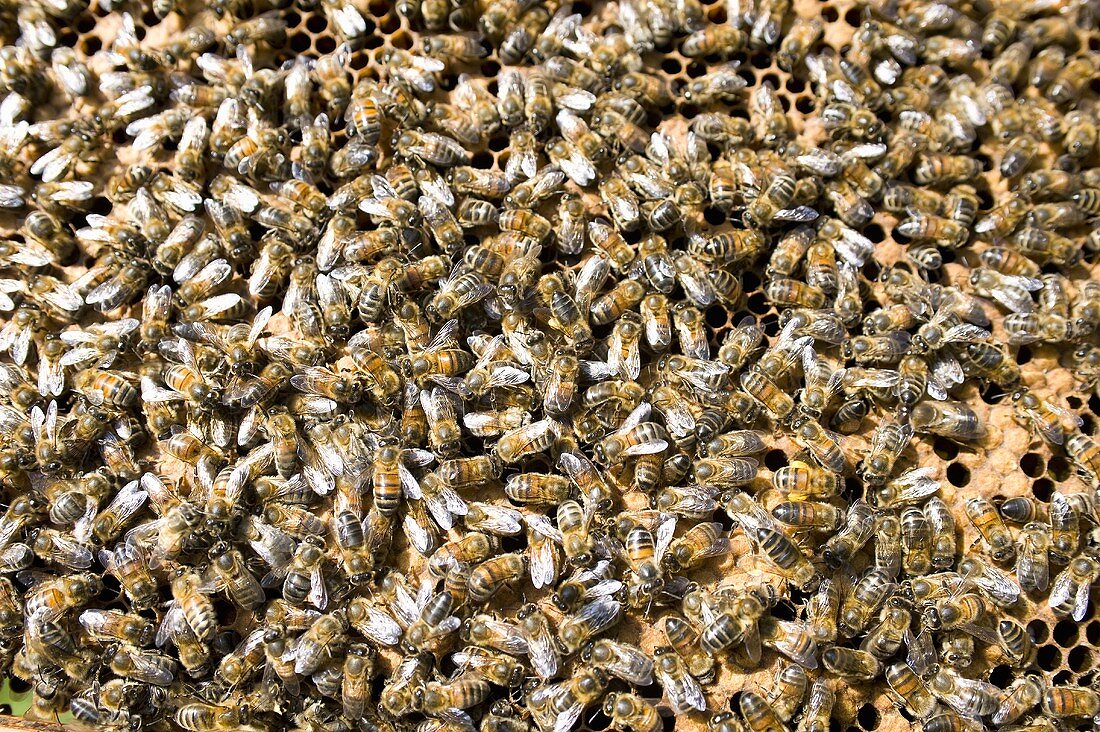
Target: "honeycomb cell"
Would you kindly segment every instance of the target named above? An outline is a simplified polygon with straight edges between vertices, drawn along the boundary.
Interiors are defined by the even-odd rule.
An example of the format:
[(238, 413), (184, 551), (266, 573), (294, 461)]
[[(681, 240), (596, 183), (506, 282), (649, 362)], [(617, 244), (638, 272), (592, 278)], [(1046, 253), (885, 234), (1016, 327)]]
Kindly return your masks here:
[(1035, 478), (1043, 474), (1045, 466), (1042, 456), (1036, 453), (1026, 453), (1020, 460), (1020, 468), (1024, 474), (1030, 477)]
[(1037, 649), (1036, 662), (1039, 667), (1047, 671), (1055, 671), (1060, 667), (1063, 657), (1062, 651), (1056, 645), (1044, 645)]
[(957, 487), (964, 487), (969, 484), (971, 475), (969, 468), (959, 462), (954, 462), (949, 465), (946, 470), (946, 477), (951, 484)]
[(1078, 624), (1070, 620), (1060, 620), (1054, 627), (1052, 636), (1055, 642), (1060, 646), (1064, 648), (1070, 648), (1078, 642), (1079, 628)]
[(312, 40), (308, 34), (304, 33), (295, 33), (290, 35), (288, 40), (290, 49), (296, 53), (303, 53), (309, 50), (312, 46)]
[(861, 728), (867, 732), (878, 729), (880, 719), (880, 714), (877, 708), (871, 704), (865, 704), (859, 708), (857, 715), (857, 719)]
[(1032, 484), (1032, 494), (1040, 500), (1045, 502), (1049, 501), (1055, 489), (1054, 483), (1050, 480), (1046, 478), (1042, 478), (1035, 480)]
[(1083, 673), (1089, 671), (1093, 665), (1093, 657), (1094, 651), (1088, 648), (1082, 646), (1078, 646), (1069, 650), (1066, 663), (1069, 669), (1076, 673)]
[(408, 49), (412, 47), (412, 39), (406, 34), (399, 39), (397, 32), (401, 26), (400, 18), (394, 13), (388, 13), (379, 17), (378, 28), (385, 34), (393, 34), (389, 40), (395, 47)]
[(1027, 627), (1029, 636), (1035, 644), (1040, 645), (1045, 643), (1049, 637), (1050, 633), (1048, 622), (1044, 619), (1036, 619), (1028, 622)]

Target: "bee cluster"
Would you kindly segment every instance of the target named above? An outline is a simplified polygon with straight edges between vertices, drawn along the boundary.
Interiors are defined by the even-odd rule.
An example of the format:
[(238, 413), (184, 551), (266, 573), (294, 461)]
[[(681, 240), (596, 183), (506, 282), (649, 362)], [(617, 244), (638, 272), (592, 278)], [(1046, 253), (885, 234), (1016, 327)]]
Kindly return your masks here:
[[(937, 732), (991, 728), (1056, 732), (1100, 719), (1100, 691), (1085, 653), (1054, 674), (1044, 628), (1085, 621), (1100, 572), (1098, 425), (1061, 405), (1060, 383), (1080, 408), (1100, 381), (1100, 286), (1089, 275), (1100, 251), (1096, 1), (1028, 0), (1013, 3), (870, 0), (845, 11), (782, 0), (622, 0), (597, 4), (517, 0), (360, 0), (172, 2), (0, 2), (0, 485), (0, 662), (8, 678), (31, 689), (34, 717), (66, 715), (98, 729), (536, 731), (588, 728), (824, 731), (861, 713)], [(973, 483), (958, 454), (1007, 474), (1003, 486)]]

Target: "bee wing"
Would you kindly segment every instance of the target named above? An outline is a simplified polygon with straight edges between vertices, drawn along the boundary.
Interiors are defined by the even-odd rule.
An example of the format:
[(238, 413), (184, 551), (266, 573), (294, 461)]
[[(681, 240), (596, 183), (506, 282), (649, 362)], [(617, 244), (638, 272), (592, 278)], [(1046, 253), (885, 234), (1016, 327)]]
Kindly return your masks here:
[(108, 505), (105, 510), (115, 513), (124, 520), (135, 514), (146, 502), (149, 498), (148, 494), (138, 481), (134, 480), (125, 485)]
[[(162, 655), (139, 651), (133, 651), (129, 655), (133, 665), (133, 677), (147, 683), (165, 686), (171, 684), (174, 678), (174, 672), (175, 662)], [(163, 659), (166, 663), (160, 663)]]
[(1037, 551), (1021, 549), (1017, 554), (1016, 573), (1017, 577), (1028, 577), (1032, 589), (1040, 592), (1045, 591), (1049, 584), (1049, 564), (1045, 549)]
[[(794, 158), (797, 165), (822, 176), (831, 177), (840, 173), (843, 168), (844, 156), (831, 151), (816, 147), (803, 154)], [(741, 79), (738, 75), (736, 78)]]
[(426, 390), (421, 390), (421, 405), (430, 421), (454, 421), (456, 417), (455, 406), (444, 390), (434, 386), (430, 392)]
[(182, 401), (184, 396), (173, 390), (158, 386), (148, 377), (142, 377), (141, 382), (141, 392), (143, 401), (154, 403), (160, 403), (174, 401)]
[(440, 204), (447, 207), (453, 206), (455, 202), (453, 190), (442, 177), (437, 174), (431, 174), (419, 182), (419, 186), (422, 192)]
[(661, 412), (669, 432), (673, 435), (686, 435), (694, 432), (696, 425), (695, 417), (682, 400), (674, 400), (669, 403), (657, 406), (657, 410)]
[(221, 199), (222, 203), (227, 204), (240, 211), (244, 214), (252, 214), (261, 204), (260, 194), (254, 187), (235, 182), (230, 184), (228, 189), (222, 194)]
[(154, 639), (154, 643), (156, 647), (161, 648), (165, 646), (172, 638), (177, 633), (180, 628), (186, 625), (186, 620), (181, 607), (177, 601), (171, 600), (168, 604), (168, 609), (163, 618), (158, 626)]
[(285, 574), (285, 568), (291, 563), (296, 544), (293, 538), (281, 530), (258, 519), (251, 519), (250, 526), (259, 536), (255, 538), (249, 538), (248, 542), (257, 555), (275, 571)]
[(417, 504), (410, 504), (410, 508), (403, 520), (403, 526), (409, 539), (410, 543), (419, 554), (426, 555), (430, 553), (434, 545), (435, 540), (430, 525), (426, 526), (422, 525), (412, 513), (412, 506)]
[(889, 485), (898, 490), (898, 497), (894, 503), (909, 503), (919, 501), (939, 491), (940, 483), (931, 477), (936, 469), (932, 467), (925, 467), (912, 469), (891, 481)]
[(659, 565), (669, 546), (672, 542), (675, 534), (676, 524), (676, 516), (665, 514), (662, 517), (654, 533), (655, 545), (655, 550), (654, 557)]
[(273, 313), (273, 308), (269, 305), (264, 308), (257, 313), (253, 320), (246, 342), (247, 346), (252, 346), (260, 336), (266, 327)]
[(52, 182), (63, 176), (66, 171), (75, 159), (74, 155), (66, 150), (62, 145), (45, 153), (34, 162), (30, 169), (31, 174), (40, 176), (44, 182)]
[(617, 195), (611, 193), (603, 196), (605, 203), (616, 220), (629, 221), (633, 221), (637, 220), (639, 213), (637, 201), (622, 195)]
[(409, 469), (405, 465), (398, 463), (398, 472), (403, 492), (407, 498), (420, 499), (423, 495), (418, 481)]
[(648, 420), (652, 413), (652, 405), (648, 402), (641, 402), (638, 406), (634, 408), (628, 416), (624, 419), (622, 424), (615, 434), (620, 435), (625, 433), (639, 424)]
[(998, 286), (993, 288), (990, 293), (993, 298), (1010, 310), (1017, 313), (1029, 313), (1034, 311), (1035, 307), (1035, 303), (1030, 297), (1027, 290), (1014, 288), (1010, 289)]
[(52, 305), (60, 309), (70, 312), (76, 312), (80, 310), (84, 304), (79, 293), (71, 286), (60, 283), (55, 283), (51, 288), (43, 297), (48, 302)]
[[(0, 552), (0, 563), (4, 568), (6, 572), (26, 569), (32, 564), (35, 558), (34, 552), (27, 544), (21, 543), (15, 543), (9, 545)], [(80, 569), (86, 569), (90, 564), (90, 558), (89, 563), (82, 567), (74, 567)]]
[(309, 602), (322, 611), (327, 608), (329, 599), (326, 585), (323, 574), (323, 563), (320, 563), (311, 569), (310, 580), (311, 587), (307, 598)]
[(433, 518), (440, 528), (446, 531), (452, 529), (454, 524), (452, 513), (449, 508), (448, 501), (436, 493), (423, 495), (423, 500)]
[[(73, 533), (74, 537), (79, 541), (86, 542), (90, 541), (92, 534), (92, 527), (94, 519), (97, 513), (97, 509), (94, 502), (88, 500), (85, 512), (81, 517), (74, 522)], [(10, 541), (14, 533), (20, 527), (16, 522), (6, 522), (0, 530), (0, 545), (3, 545)]]
[(1008, 574), (993, 566), (985, 565), (982, 572), (969, 578), (984, 592), (999, 605), (1012, 605), (1019, 599), (1021, 592), (1020, 586)]
[(957, 359), (950, 351), (940, 350), (934, 354), (929, 365), (930, 386), (934, 379), (937, 386), (944, 392), (964, 382), (965, 376), (961, 365)]
[[(553, 715), (553, 726), (551, 732), (568, 732), (573, 729), (580, 718), (584, 708), (583, 704), (578, 700), (571, 703), (563, 708), (556, 699), (550, 708), (550, 714)], [(550, 725), (539, 724), (541, 730)]]
[(699, 683), (689, 674), (685, 672), (675, 678), (658, 666), (657, 673), (674, 712), (677, 716), (693, 710), (706, 711), (706, 701)]
[(1076, 591), (1079, 595), (1079, 589), (1074, 582), (1068, 569), (1064, 569), (1054, 580), (1048, 600), (1049, 607), (1053, 608), (1065, 604)]
[(922, 628), (918, 634), (914, 635), (911, 629), (906, 628), (904, 634), (907, 651), (906, 662), (918, 676), (923, 676), (936, 665), (938, 659), (930, 631), (926, 628)]
[(401, 583), (395, 583), (393, 597), (389, 603), (389, 608), (393, 613), (395, 618), (405, 627), (412, 625), (420, 616), (420, 607), (413, 597)]
[(50, 536), (53, 546), (53, 553), (50, 558), (71, 569), (87, 569), (92, 565), (93, 555), (89, 548), (72, 538), (61, 534), (55, 534)]
[(18, 331), (14, 342), (11, 347), (11, 352), (12, 360), (19, 365), (23, 365), (30, 353), (30, 349), (33, 342), (33, 329), (29, 326)]
[(988, 340), (991, 334), (983, 328), (967, 323), (961, 323), (946, 329), (944, 336), (944, 342), (964, 343), (984, 341)]
[(451, 319), (444, 323), (433, 337), (423, 351), (428, 353), (447, 348), (455, 348), (459, 346), (459, 341), (456, 335), (459, 324), (457, 319)]
[(596, 170), (592, 163), (578, 150), (570, 144), (570, 156), (561, 158), (557, 161), (562, 171), (576, 184), (583, 187), (589, 185), (596, 176)]
[(530, 535), (528, 543), (529, 549), (529, 572), (533, 586), (539, 588), (552, 586), (558, 578), (558, 550), (554, 541), (542, 534), (538, 534), (539, 540)]
[[(32, 241), (25, 241), (19, 245), (18, 249), (10, 255), (9, 259), (13, 262), (31, 267), (41, 267), (54, 263), (54, 255), (43, 246)], [(15, 187), (0, 185), (0, 208), (14, 200), (9, 189)]]
[(490, 389), (500, 387), (517, 386), (530, 380), (530, 375), (528, 372), (513, 366), (494, 366), (490, 373), (490, 378), (488, 384)]
[(556, 677), (560, 667), (560, 659), (553, 636), (547, 632), (537, 632), (535, 633), (524, 633), (527, 645), (529, 658), (536, 675), (545, 680)]
[[(485, 517), (477, 523), (477, 528), (497, 535), (512, 536), (519, 534), (522, 530), (522, 515), (519, 511), (503, 506), (476, 502), (472, 504), (478, 508)], [(471, 523), (467, 517), (467, 523)]]
[(206, 314), (206, 317), (213, 317), (229, 310), (238, 305), (243, 299), (238, 293), (225, 293), (204, 300), (201, 304)]
[(641, 356), (637, 339), (631, 344), (623, 345), (619, 331), (615, 330), (612, 335), (612, 342), (609, 347), (608, 364), (618, 373), (630, 380), (636, 379), (640, 373), (641, 367)]
[(846, 262), (856, 267), (862, 267), (871, 256), (874, 250), (874, 244), (864, 235), (846, 226), (841, 225), (841, 238), (833, 242), (834, 249)]
[(640, 649), (628, 643), (615, 643), (615, 652), (613, 660), (604, 668), (614, 675), (630, 684), (638, 686), (647, 686), (653, 683), (653, 660)]
[(803, 205), (792, 208), (779, 209), (774, 215), (774, 219), (780, 221), (803, 222), (810, 222), (816, 220), (820, 215), (816, 209)]
[(57, 364), (62, 367), (69, 366), (82, 366), (92, 361), (99, 359), (101, 355), (99, 351), (92, 347), (79, 347), (71, 350), (62, 355)]

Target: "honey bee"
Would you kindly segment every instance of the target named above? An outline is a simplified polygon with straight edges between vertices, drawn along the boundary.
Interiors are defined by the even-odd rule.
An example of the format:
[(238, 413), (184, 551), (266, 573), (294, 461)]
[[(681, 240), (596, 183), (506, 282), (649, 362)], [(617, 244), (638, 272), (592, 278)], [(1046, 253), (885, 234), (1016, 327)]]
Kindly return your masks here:
[(140, 649), (129, 645), (120, 645), (110, 656), (108, 664), (111, 670), (123, 678), (157, 686), (169, 686), (175, 678), (175, 662), (169, 657), (158, 652)]
[(846, 561), (868, 541), (874, 529), (873, 515), (869, 507), (865, 502), (856, 501), (849, 509), (841, 530), (826, 542), (822, 555), (831, 566)]
[(171, 582), (172, 596), (179, 607), (188, 626), (200, 641), (210, 641), (217, 629), (217, 617), (213, 604), (208, 596), (209, 589), (197, 574), (181, 571)]
[(628, 730), (632, 732), (657, 732), (662, 726), (661, 719), (655, 707), (649, 702), (633, 694), (612, 692), (606, 696), (603, 703), (603, 712), (612, 719), (612, 723), (617, 729)]
[(890, 689), (896, 697), (911, 713), (929, 715), (936, 708), (937, 700), (921, 678), (907, 662), (900, 661), (886, 667), (885, 676)]
[(975, 497), (968, 500), (965, 505), (966, 514), (990, 548), (992, 556), (999, 561), (1011, 560), (1015, 555), (1014, 547), (1011, 536), (993, 505), (986, 500), (979, 497)]
[(995, 724), (1010, 724), (1015, 721), (1026, 712), (1038, 705), (1042, 698), (1044, 690), (1040, 681), (1035, 676), (1029, 675), (1020, 677), (1013, 681), (1005, 691), (1005, 698), (997, 712), (992, 717)]
[(999, 709), (1001, 700), (1001, 691), (987, 682), (963, 678), (955, 673), (945, 670), (940, 670), (931, 677), (927, 687), (934, 695), (961, 715), (984, 714), (992, 714)]
[(654, 652), (654, 668), (657, 676), (665, 690), (674, 711), (678, 714), (683, 714), (692, 709), (703, 711), (707, 705), (701, 688), (696, 680), (688, 672), (681, 659), (671, 647), (658, 647)]
[(575, 613), (564, 618), (557, 628), (558, 639), (567, 654), (576, 652), (591, 638), (618, 622), (622, 614), (622, 605), (619, 601), (603, 596), (585, 604)]
[(916, 405), (911, 414), (913, 429), (920, 432), (929, 432), (962, 442), (980, 440), (985, 436), (986, 430), (977, 414), (963, 403), (946, 401), (931, 403), (926, 401)]
[(882, 663), (872, 655), (864, 651), (839, 647), (826, 648), (822, 653), (822, 662), (826, 669), (845, 679), (866, 681), (874, 678), (882, 672)]
[(1100, 695), (1088, 688), (1072, 686), (1054, 686), (1043, 691), (1041, 705), (1044, 712), (1058, 719), (1070, 717), (1093, 717), (1100, 706)]

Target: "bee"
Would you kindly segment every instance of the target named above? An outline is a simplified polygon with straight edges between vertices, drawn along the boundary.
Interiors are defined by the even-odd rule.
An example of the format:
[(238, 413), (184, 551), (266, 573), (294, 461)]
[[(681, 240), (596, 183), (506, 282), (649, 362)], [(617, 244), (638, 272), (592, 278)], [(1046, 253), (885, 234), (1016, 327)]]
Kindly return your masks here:
[(985, 436), (986, 430), (977, 414), (966, 403), (945, 401), (941, 402), (925, 402), (918, 403), (913, 409), (911, 415), (912, 426), (915, 431), (935, 434), (962, 442), (980, 440)]
[(992, 714), (998, 710), (1001, 700), (1001, 691), (987, 682), (963, 678), (952, 671), (940, 670), (931, 677), (928, 687), (932, 694), (962, 715), (985, 715)]
[(212, 565), (226, 591), (238, 605), (247, 608), (255, 608), (264, 603), (265, 598), (261, 586), (245, 565), (244, 559), (240, 551), (222, 542), (211, 549)]
[(663, 686), (675, 713), (683, 714), (692, 709), (703, 711), (707, 705), (701, 688), (696, 680), (688, 672), (682, 660), (671, 647), (658, 647), (654, 652), (654, 667), (657, 676)]
[(523, 577), (527, 570), (527, 564), (526, 557), (522, 554), (511, 553), (499, 555), (483, 562), (472, 569), (468, 577), (468, 584), (469, 596), (471, 600), (481, 603), (485, 602), (504, 587), (516, 582)]
[(615, 676), (631, 684), (646, 685), (653, 682), (653, 661), (636, 646), (608, 639), (599, 639), (581, 655), (584, 659), (611, 676)]
[(1037, 705), (1041, 701), (1045, 688), (1034, 674), (1017, 678), (1005, 690), (1005, 698), (997, 712), (991, 717), (995, 724), (1010, 724)]
[(822, 655), (822, 664), (830, 671), (845, 679), (855, 681), (868, 681), (882, 673), (882, 662), (866, 651), (836, 647), (823, 650)]
[(769, 225), (782, 209), (786, 208), (793, 198), (795, 182), (793, 177), (785, 175), (778, 175), (773, 178), (764, 192), (750, 202), (743, 214), (743, 221), (746, 226), (755, 229), (763, 228)]
[(983, 498), (975, 497), (967, 500), (965, 507), (967, 516), (990, 548), (992, 557), (998, 561), (1007, 561), (1015, 557), (1015, 551), (1011, 536), (993, 505)]
[(127, 645), (121, 645), (110, 654), (108, 664), (112, 672), (123, 678), (157, 686), (169, 686), (175, 678), (176, 663), (170, 658), (158, 652), (140, 649)]
[(911, 714), (930, 715), (936, 707), (937, 699), (922, 679), (906, 661), (900, 661), (885, 667), (885, 677), (890, 689), (899, 701)]
[(1012, 394), (1012, 400), (1016, 413), (1017, 419), (1032, 427), (1045, 439), (1050, 443), (1060, 445), (1065, 442), (1066, 434), (1065, 424), (1067, 421), (1079, 427), (1081, 423), (1081, 418), (1075, 414), (1063, 408), (1052, 406), (1027, 389), (1019, 389)]
[(607, 695), (603, 702), (603, 712), (612, 719), (612, 723), (617, 729), (630, 730), (630, 732), (657, 732), (662, 728), (663, 724), (656, 708), (649, 702), (633, 694), (613, 692)]
[(84, 610), (79, 617), (80, 625), (97, 640), (122, 642), (137, 646), (145, 646), (153, 641), (154, 629), (152, 623), (139, 615), (115, 610)]
[(557, 631), (558, 639), (567, 654), (571, 654), (577, 651), (590, 639), (618, 622), (622, 614), (622, 604), (618, 601), (604, 596), (586, 603), (574, 614), (566, 616), (559, 625)]
[(1088, 688), (1073, 686), (1056, 685), (1047, 689), (1042, 693), (1041, 706), (1044, 712), (1058, 719), (1070, 717), (1088, 717), (1095, 716), (1096, 710), (1100, 708), (1100, 694)]
[(560, 428), (557, 422), (547, 419), (531, 423), (509, 431), (503, 434), (494, 448), (494, 453), (503, 463), (515, 463), (527, 456), (545, 451), (557, 438), (560, 433)]
[(314, 622), (299, 639), (297, 656), (294, 662), (294, 674), (311, 674), (315, 671), (343, 645), (348, 625), (346, 610), (337, 610), (327, 615), (323, 615)]
[(286, 34), (286, 22), (277, 15), (274, 11), (270, 11), (254, 18), (237, 23), (227, 35), (225, 41), (231, 48), (244, 44), (255, 44), (259, 42), (266, 42), (275, 46), (281, 45), (285, 42)]
[(180, 706), (175, 713), (174, 720), (183, 729), (196, 731), (238, 729), (249, 727), (250, 716), (246, 708), (230, 704), (211, 704), (200, 702), (192, 702)]
[(1077, 466), (1080, 473), (1093, 481), (1100, 480), (1100, 446), (1087, 436), (1079, 432), (1074, 432), (1067, 439), (1065, 445), (1067, 454)]
[(770, 281), (766, 287), (766, 291), (769, 298), (781, 306), (806, 308), (811, 309), (821, 309), (825, 305), (827, 297), (825, 292), (819, 287), (797, 280), (789, 278), (775, 278)]
[(171, 581), (171, 589), (174, 600), (178, 605), (190, 629), (200, 641), (210, 641), (217, 630), (217, 614), (208, 595), (209, 589), (197, 574), (181, 570)]
[(755, 545), (777, 568), (783, 576), (799, 587), (806, 586), (817, 575), (813, 565), (794, 542), (781, 531), (775, 528), (760, 526), (755, 529), (751, 536)]

